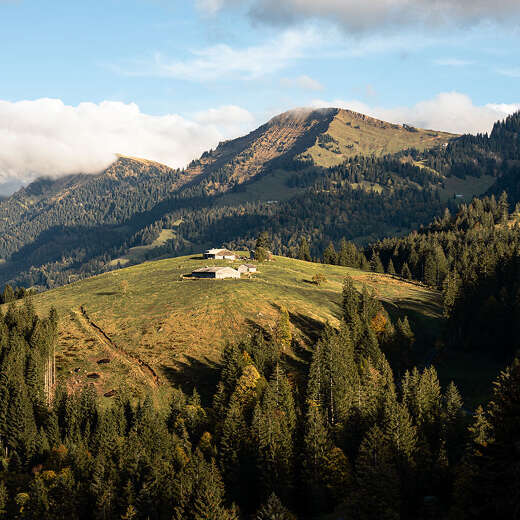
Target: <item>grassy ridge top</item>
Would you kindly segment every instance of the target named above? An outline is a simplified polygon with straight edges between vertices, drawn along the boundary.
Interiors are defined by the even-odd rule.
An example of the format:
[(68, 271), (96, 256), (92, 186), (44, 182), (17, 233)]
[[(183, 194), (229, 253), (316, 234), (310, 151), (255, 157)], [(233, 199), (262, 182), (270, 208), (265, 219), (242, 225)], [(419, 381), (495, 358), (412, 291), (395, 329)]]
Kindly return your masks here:
[(340, 165), (348, 158), (360, 155), (365, 156), (380, 156), (393, 153), (412, 148), (423, 150), (447, 143), (457, 135), (439, 131), (420, 129), (408, 126), (389, 123), (361, 114), (347, 110), (339, 110), (329, 126), (326, 132), (318, 137), (315, 144), (301, 156), (310, 159), (318, 166), (328, 167)]
[[(435, 319), (439, 314), (439, 295), (433, 291), (383, 275), (364, 272), (344, 267), (316, 264), (280, 257), (271, 262), (259, 265), (259, 272), (249, 279), (233, 280), (193, 280), (181, 278), (198, 267), (229, 263), (204, 260), (198, 257), (181, 257), (146, 263), (98, 276), (37, 295), (33, 300), (38, 312), (45, 313), (54, 305), (60, 314), (60, 331), (57, 361), (58, 371), (67, 377), (71, 386), (93, 381), (101, 394), (124, 385), (137, 392), (152, 387), (161, 395), (175, 384), (213, 385), (213, 376), (225, 341), (235, 341), (243, 336), (253, 324), (270, 331), (277, 320), (280, 305), (284, 305), (290, 313), (295, 336), (305, 345), (327, 320), (334, 324), (339, 324), (342, 281), (348, 273), (360, 289), (364, 283), (383, 301), (401, 313)], [(312, 275), (322, 273), (327, 280), (320, 286), (311, 283)], [(303, 352), (291, 354), (295, 363), (301, 363)]]

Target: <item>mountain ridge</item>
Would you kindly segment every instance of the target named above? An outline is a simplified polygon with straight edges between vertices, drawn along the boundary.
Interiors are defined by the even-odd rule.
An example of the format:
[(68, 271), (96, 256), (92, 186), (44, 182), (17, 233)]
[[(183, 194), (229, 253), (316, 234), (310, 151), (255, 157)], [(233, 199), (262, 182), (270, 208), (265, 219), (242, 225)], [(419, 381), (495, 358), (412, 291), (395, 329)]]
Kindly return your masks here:
[[(103, 172), (93, 175), (78, 174), (56, 179), (39, 179), (0, 203), (0, 283), (8, 282), (23, 286), (51, 287), (116, 268), (120, 259), (128, 264), (163, 255), (184, 255), (207, 246), (253, 247), (255, 235), (265, 228), (273, 234), (273, 246), (277, 252), (289, 255), (303, 235), (312, 241), (313, 254), (320, 254), (330, 240), (337, 242), (343, 237), (365, 244), (393, 233), (406, 233), (430, 221), (447, 207), (461, 202), (452, 200), (455, 194), (480, 195), (493, 184), (506, 163), (500, 159), (500, 136), (462, 136), (392, 124), (350, 111), (335, 109), (297, 109), (278, 115), (246, 136), (221, 143), (183, 171), (145, 159), (121, 156)], [(509, 148), (516, 134), (513, 127), (513, 136), (504, 141)], [(129, 252), (137, 249), (141, 252), (134, 259)]]

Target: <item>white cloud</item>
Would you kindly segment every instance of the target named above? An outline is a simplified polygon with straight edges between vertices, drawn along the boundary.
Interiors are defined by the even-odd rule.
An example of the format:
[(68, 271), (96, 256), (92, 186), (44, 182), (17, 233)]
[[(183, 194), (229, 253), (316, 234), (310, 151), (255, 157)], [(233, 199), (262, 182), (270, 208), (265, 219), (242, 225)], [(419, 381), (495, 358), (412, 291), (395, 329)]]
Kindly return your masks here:
[(9, 102), (0, 100), (0, 184), (26, 183), (41, 175), (57, 176), (74, 173), (95, 173), (103, 170), (113, 161), (117, 153), (145, 158), (161, 162), (173, 167), (182, 167), (206, 150), (215, 147), (222, 139), (240, 135), (254, 126), (253, 116), (240, 107), (228, 106), (195, 114), (192, 120), (173, 114), (161, 116), (153, 116), (142, 113), (136, 104), (125, 104), (120, 102), (82, 103), (76, 106), (65, 105), (61, 100), (44, 98), (32, 101)]
[(474, 64), (476, 62), (469, 60), (465, 60), (454, 58), (445, 58), (441, 59), (438, 59), (434, 60), (434, 64), (441, 66), (460, 67), (462, 67)]
[(216, 13), (217, 11), (221, 9), (224, 4), (224, 0), (195, 0), (196, 5), (199, 10), (205, 13), (212, 14)]
[(147, 65), (139, 67), (137, 71), (129, 74), (136, 75), (155, 75), (193, 81), (209, 81), (224, 78), (255, 79), (278, 71), (286, 67), (294, 60), (304, 57), (306, 50), (316, 45), (321, 39), (314, 30), (308, 29), (303, 31), (287, 30), (278, 37), (257, 45), (250, 46), (242, 49), (234, 48), (226, 44), (220, 44), (205, 48), (191, 51), (193, 58), (185, 61), (171, 61), (158, 54), (152, 67)]
[(498, 69), (498, 73), (505, 76), (516, 78), (520, 78), (520, 67), (516, 68), (504, 68)]
[(389, 108), (372, 106), (357, 100), (348, 101), (342, 100), (327, 101), (316, 100), (311, 103), (313, 107), (331, 107), (344, 108), (363, 113), (379, 119), (394, 123), (406, 123), (417, 127), (457, 133), (470, 133), (489, 132), (496, 121), (503, 118), (519, 109), (520, 104), (488, 104), (484, 106), (475, 105), (467, 95), (455, 92), (442, 93), (431, 99), (420, 102), (411, 107), (401, 107)]
[(431, 28), (437, 26), (475, 25), (487, 21), (513, 24), (518, 21), (514, 17), (520, 13), (520, 3), (516, 0), (496, 0), (492, 3), (488, 0), (373, 0), (367, 1), (347, 0), (243, 0), (198, 0), (199, 8), (210, 5), (214, 13), (227, 6), (240, 4), (248, 6), (250, 14), (253, 18), (271, 23), (284, 24), (311, 18), (332, 20), (344, 26), (347, 30), (361, 32), (381, 28), (401, 28), (405, 25), (423, 24)]
[(281, 78), (280, 82), (283, 87), (292, 88), (296, 88), (306, 90), (312, 90), (317, 91), (325, 89), (321, 83), (307, 75), (302, 75), (295, 78)]
[(222, 134), (227, 138), (237, 136), (247, 130), (251, 130), (255, 122), (255, 117), (248, 111), (238, 106), (231, 105), (218, 108), (214, 108), (198, 112), (194, 116), (194, 120), (201, 125), (212, 125)]

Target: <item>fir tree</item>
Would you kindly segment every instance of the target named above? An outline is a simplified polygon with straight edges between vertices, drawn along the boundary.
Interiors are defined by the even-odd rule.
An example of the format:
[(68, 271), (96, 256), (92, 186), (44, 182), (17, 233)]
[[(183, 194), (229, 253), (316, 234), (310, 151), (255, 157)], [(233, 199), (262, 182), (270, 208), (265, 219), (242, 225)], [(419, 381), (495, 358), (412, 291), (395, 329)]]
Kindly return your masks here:
[(274, 332), (274, 337), (277, 344), (281, 352), (286, 352), (290, 348), (292, 341), (292, 335), (289, 314), (285, 307), (281, 307), (280, 311), (280, 315)]
[(396, 275), (396, 271), (394, 265), (394, 264), (391, 258), (390, 257), (387, 269), (387, 273), (391, 275)]
[(407, 263), (405, 262), (402, 267), (401, 272), (401, 277), (406, 280), (411, 280), (412, 278), (412, 274), (409, 267)]
[(308, 261), (309, 262), (312, 260), (308, 243), (305, 237), (304, 236), (301, 240), (300, 244), (297, 258), (300, 260)]
[(279, 498), (273, 493), (269, 497), (266, 503), (260, 507), (255, 516), (255, 520), (295, 520), (295, 518), (283, 505)]
[(356, 478), (358, 489), (355, 505), (355, 518), (362, 519), (380, 519), (397, 520), (400, 516), (401, 499), (400, 499), (398, 475), (392, 460), (390, 447), (379, 427), (374, 426), (369, 431), (361, 444), (358, 458), (356, 462)]
[(325, 264), (329, 264), (334, 265), (338, 263), (338, 256), (332, 242), (331, 241), (325, 250), (324, 249), (323, 258), (323, 263)]

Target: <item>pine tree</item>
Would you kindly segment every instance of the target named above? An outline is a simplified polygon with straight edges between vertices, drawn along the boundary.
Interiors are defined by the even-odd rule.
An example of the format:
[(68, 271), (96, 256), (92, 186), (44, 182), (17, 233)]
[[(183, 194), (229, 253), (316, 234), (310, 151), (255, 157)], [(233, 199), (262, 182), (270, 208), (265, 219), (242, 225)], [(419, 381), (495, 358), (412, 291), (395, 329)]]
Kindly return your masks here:
[(304, 236), (301, 240), (297, 258), (300, 260), (308, 261), (309, 262), (312, 260), (308, 243), (305, 237)]
[(280, 351), (285, 353), (291, 346), (292, 342), (292, 335), (289, 314), (286, 308), (282, 306), (280, 309), (280, 314), (274, 333), (274, 337)]
[(382, 432), (377, 426), (373, 426), (369, 431), (361, 444), (356, 465), (356, 477), (358, 488), (354, 511), (354, 517), (361, 520), (367, 519), (396, 520), (400, 519), (400, 509), (401, 505), (399, 489), (399, 482), (397, 472), (392, 460), (391, 449)]
[(412, 274), (410, 269), (407, 263), (405, 262), (402, 267), (401, 272), (401, 277), (406, 280), (411, 280), (412, 278)]
[(279, 498), (273, 493), (269, 497), (266, 503), (260, 507), (255, 516), (255, 520), (295, 520), (295, 518), (283, 505)]
[(387, 269), (387, 273), (391, 275), (396, 275), (396, 271), (394, 265), (394, 264), (391, 258), (390, 258)]
[(324, 249), (323, 258), (323, 263), (325, 264), (329, 264), (334, 265), (338, 263), (338, 256), (332, 242), (331, 241), (325, 250)]

